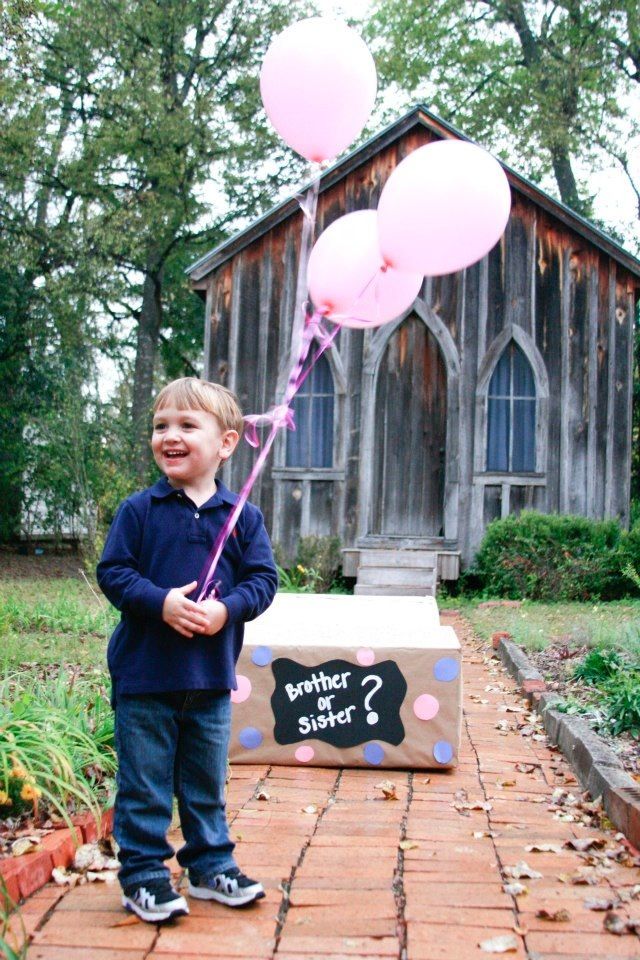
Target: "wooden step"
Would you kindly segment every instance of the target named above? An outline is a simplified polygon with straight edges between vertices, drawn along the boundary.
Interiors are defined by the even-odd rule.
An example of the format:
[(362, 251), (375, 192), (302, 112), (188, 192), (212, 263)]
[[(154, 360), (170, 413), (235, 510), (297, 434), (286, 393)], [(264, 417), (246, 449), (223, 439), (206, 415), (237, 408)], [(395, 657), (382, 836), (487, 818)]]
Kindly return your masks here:
[(357, 583), (362, 584), (388, 586), (397, 585), (423, 587), (430, 587), (435, 579), (435, 571), (432, 567), (427, 569), (395, 567), (387, 568), (379, 566), (361, 566), (358, 571)]
[(384, 596), (435, 596), (435, 584), (430, 588), (414, 586), (386, 586), (363, 584), (357, 583), (354, 589), (355, 595)]
[(362, 549), (359, 553), (359, 566), (376, 567), (403, 567), (425, 569), (435, 569), (437, 564), (437, 552), (424, 550), (406, 550)]

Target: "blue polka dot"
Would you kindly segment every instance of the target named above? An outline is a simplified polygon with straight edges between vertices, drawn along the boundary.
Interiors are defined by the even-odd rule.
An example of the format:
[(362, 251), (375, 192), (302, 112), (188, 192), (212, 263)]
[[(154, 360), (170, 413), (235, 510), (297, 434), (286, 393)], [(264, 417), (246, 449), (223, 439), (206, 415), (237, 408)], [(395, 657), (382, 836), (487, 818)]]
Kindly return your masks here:
[(449, 657), (439, 659), (435, 664), (433, 671), (435, 679), (439, 681), (451, 681), (457, 678), (459, 673), (459, 664), (456, 659)]
[(369, 743), (365, 745), (363, 752), (365, 760), (374, 765), (379, 765), (383, 760), (385, 756), (384, 751), (380, 745), (376, 743)]
[(255, 749), (263, 742), (263, 734), (256, 727), (247, 727), (240, 731), (239, 740), (242, 746), (246, 749)]
[(435, 743), (433, 750), (433, 756), (438, 763), (445, 764), (451, 761), (454, 752), (451, 744), (446, 741), (439, 741)]
[(254, 664), (261, 667), (266, 666), (271, 662), (273, 654), (270, 648), (266, 646), (258, 646), (253, 651), (251, 659)]

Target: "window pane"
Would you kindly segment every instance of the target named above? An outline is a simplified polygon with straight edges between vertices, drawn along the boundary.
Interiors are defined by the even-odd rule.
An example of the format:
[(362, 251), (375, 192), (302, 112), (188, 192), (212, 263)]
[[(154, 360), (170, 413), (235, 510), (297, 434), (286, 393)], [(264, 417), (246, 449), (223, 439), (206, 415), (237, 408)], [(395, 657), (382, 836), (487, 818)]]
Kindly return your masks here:
[(294, 398), (292, 406), (294, 414), (296, 427), (294, 431), (287, 431), (286, 465), (294, 467), (303, 467), (309, 465), (309, 416), (311, 409), (311, 398), (299, 394)]
[(487, 470), (509, 471), (509, 443), (510, 421), (510, 399), (496, 399), (490, 397), (488, 403), (488, 427)]
[(489, 397), (508, 397), (510, 394), (510, 361), (509, 350), (505, 349), (493, 373), (490, 381), (488, 393)]
[[(293, 467), (329, 467), (333, 466), (334, 393), (333, 378), (329, 363), (325, 356), (321, 356), (313, 368), (292, 403), (295, 418), (296, 430), (287, 432), (286, 465)], [(311, 353), (317, 351), (317, 345), (313, 345)]]
[(515, 344), (513, 344), (513, 392), (515, 397), (535, 397), (535, 384), (532, 369), (522, 350)]
[(321, 397), (314, 397), (311, 427), (311, 466), (318, 467), (331, 467), (333, 463), (333, 396), (325, 396)]
[(512, 470), (516, 472), (529, 472), (535, 470), (535, 399), (525, 399), (523, 400), (514, 400), (513, 425), (513, 447)]

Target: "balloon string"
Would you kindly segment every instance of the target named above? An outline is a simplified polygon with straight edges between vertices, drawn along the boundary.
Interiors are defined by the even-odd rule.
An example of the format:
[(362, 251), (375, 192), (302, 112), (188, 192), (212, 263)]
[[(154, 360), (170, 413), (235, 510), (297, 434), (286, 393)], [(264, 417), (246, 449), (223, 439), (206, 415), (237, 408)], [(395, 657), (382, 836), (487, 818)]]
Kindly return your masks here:
[[(218, 583), (214, 579), (218, 563), (225, 546), (235, 527), (240, 514), (261, 471), (280, 429), (295, 429), (295, 421), (291, 403), (319, 359), (333, 344), (342, 326), (342, 321), (355, 318), (344, 315), (332, 317), (335, 325), (331, 332), (327, 331), (322, 322), (326, 311), (315, 310), (312, 314), (303, 302), (306, 291), (306, 267), (312, 244), (316, 217), (320, 177), (316, 177), (302, 202), (298, 201), (304, 214), (296, 295), (296, 307), (292, 340), (292, 356), (298, 356), (289, 374), (282, 403), (263, 414), (245, 416), (247, 442), (255, 448), (259, 448), (258, 427), (270, 424), (270, 431), (230, 513), (220, 531), (206, 560), (200, 576), (202, 587), (197, 597), (197, 603), (218, 594)], [(356, 298), (355, 304), (359, 302), (378, 275), (378, 270)], [(319, 348), (305, 367), (314, 338), (319, 344)], [(297, 318), (301, 313), (304, 318), (301, 332)], [(298, 339), (299, 345), (297, 351), (295, 344)]]
[[(294, 417), (290, 405), (300, 387), (319, 358), (332, 344), (340, 329), (339, 324), (328, 334), (321, 325), (322, 314), (316, 310), (312, 315), (306, 314), (302, 346), (298, 359), (291, 371), (288, 380), (283, 402), (275, 407), (268, 413), (260, 415), (249, 415), (244, 418), (249, 426), (247, 440), (253, 446), (258, 447), (257, 426), (271, 423), (271, 429), (232, 510), (220, 531), (205, 563), (203, 585), (197, 597), (197, 602), (207, 599), (216, 592), (215, 572), (225, 545), (234, 528), (256, 480), (262, 469), (279, 430), (284, 427), (295, 430)], [(303, 369), (311, 347), (314, 337), (320, 341), (320, 346), (307, 368)]]

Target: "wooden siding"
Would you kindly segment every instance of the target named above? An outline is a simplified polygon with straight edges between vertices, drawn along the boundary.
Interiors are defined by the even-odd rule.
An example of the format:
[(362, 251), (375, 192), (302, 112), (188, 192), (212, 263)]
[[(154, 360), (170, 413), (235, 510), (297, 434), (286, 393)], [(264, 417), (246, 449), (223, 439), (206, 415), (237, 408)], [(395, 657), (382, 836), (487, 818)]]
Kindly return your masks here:
[[(504, 237), (480, 264), (453, 275), (427, 279), (412, 309), (395, 323), (372, 331), (342, 330), (330, 355), (336, 390), (334, 465), (331, 470), (298, 470), (285, 467), (285, 436), (275, 444), (272, 462), (252, 494), (263, 510), (274, 539), (290, 557), (301, 534), (338, 534), (346, 548), (371, 535), (459, 549), (468, 564), (490, 520), (530, 508), (628, 520), (631, 413), (631, 359), (633, 318), (638, 296), (638, 278), (559, 216), (512, 180), (513, 208)], [(263, 412), (280, 399), (291, 363), (290, 347), (303, 216), (299, 211), (281, 219), (197, 283), (206, 286), (205, 375), (235, 388), (246, 413)], [(536, 468), (530, 475), (490, 474), (486, 471), (486, 387), (495, 363), (511, 336), (520, 344), (535, 374), (538, 400)], [(318, 196), (318, 232), (347, 211), (375, 208), (383, 184), (402, 156), (437, 136), (424, 126), (415, 126), (337, 179)], [(244, 443), (226, 469), (225, 479), (237, 490), (245, 479), (256, 453)], [(392, 502), (380, 488), (387, 490), (408, 478), (406, 499)]]

